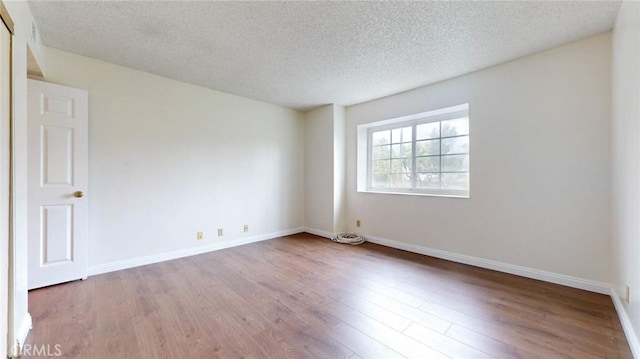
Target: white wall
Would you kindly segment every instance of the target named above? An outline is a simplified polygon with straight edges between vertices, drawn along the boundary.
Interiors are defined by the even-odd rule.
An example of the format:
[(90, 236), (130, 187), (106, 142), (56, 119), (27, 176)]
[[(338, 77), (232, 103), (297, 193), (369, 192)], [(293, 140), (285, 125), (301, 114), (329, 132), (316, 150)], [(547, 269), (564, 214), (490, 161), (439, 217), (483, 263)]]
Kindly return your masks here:
[(630, 303), (622, 303), (636, 335), (635, 346), (635, 355), (640, 356), (638, 345), (640, 329), (640, 66), (640, 2), (623, 1), (613, 32), (612, 101), (612, 218), (613, 240), (613, 289), (624, 298), (626, 285), (630, 285)]
[(305, 226), (307, 231), (321, 236), (330, 237), (335, 233), (344, 231), (346, 227), (346, 222), (345, 153), (345, 107), (333, 104), (329, 104), (304, 113), (305, 119)]
[[(610, 183), (609, 176), (610, 144), (610, 34), (607, 33), (422, 88), (347, 108), (347, 202), (349, 223), (361, 218), (363, 234), (434, 249), (605, 283), (610, 281)], [(471, 137), (471, 195), (469, 199), (363, 193), (356, 192), (356, 125), (437, 109), (469, 102)]]
[(345, 135), (346, 127), (346, 111), (343, 106), (333, 105), (333, 163), (334, 167), (333, 200), (333, 232), (343, 232), (347, 230), (346, 225), (346, 158), (345, 145), (346, 139)]
[[(304, 147), (304, 122), (300, 113), (289, 109), (199, 87), (50, 48), (45, 48), (46, 80), (52, 82), (89, 90), (89, 187), (87, 192), (90, 204), (89, 264), (93, 266), (225, 241), (295, 229), (303, 225)], [(196, 231), (204, 231), (205, 241), (196, 241)], [(224, 237), (217, 238), (218, 227), (224, 228)], [(243, 233), (242, 225), (249, 224), (249, 233)]]
[(305, 149), (305, 174), (305, 227), (314, 230), (333, 232), (334, 220), (333, 206), (334, 198), (334, 142), (334, 105), (326, 105), (305, 113), (305, 131), (304, 135)]

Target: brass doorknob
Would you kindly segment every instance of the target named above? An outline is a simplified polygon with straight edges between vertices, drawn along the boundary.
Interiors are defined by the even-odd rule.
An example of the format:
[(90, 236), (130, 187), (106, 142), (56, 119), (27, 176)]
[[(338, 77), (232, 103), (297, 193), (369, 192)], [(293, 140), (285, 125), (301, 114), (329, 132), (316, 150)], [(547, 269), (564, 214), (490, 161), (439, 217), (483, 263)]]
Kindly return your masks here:
[(84, 192), (82, 191), (77, 191), (73, 193), (73, 196), (77, 198), (80, 198), (84, 196)]

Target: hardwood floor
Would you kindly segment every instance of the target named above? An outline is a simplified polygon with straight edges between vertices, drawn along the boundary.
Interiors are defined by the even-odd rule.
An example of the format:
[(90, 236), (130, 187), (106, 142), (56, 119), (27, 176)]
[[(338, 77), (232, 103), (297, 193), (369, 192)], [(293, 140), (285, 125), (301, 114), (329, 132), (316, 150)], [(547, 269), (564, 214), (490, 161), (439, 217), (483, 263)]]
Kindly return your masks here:
[(360, 246), (338, 244), (309, 234), (300, 234), (186, 258), (95, 276), (88, 279), (32, 291), (29, 295), (29, 307), (34, 324), (27, 343), (33, 350), (48, 346), (51, 355), (57, 348), (64, 357), (91, 358), (435, 358), (633, 358), (610, 298), (606, 296), (464, 265), (366, 243)]

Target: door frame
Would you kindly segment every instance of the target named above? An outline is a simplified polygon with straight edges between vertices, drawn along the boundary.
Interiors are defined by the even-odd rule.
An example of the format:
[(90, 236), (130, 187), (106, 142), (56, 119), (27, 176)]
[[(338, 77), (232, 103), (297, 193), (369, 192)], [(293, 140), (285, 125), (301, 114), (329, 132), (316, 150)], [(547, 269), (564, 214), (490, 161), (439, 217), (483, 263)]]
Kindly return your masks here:
[(14, 174), (13, 167), (13, 135), (14, 109), (13, 48), (14, 24), (4, 4), (0, 1), (0, 20), (9, 33), (8, 55), (2, 54), (2, 60), (8, 59), (8, 64), (1, 64), (8, 67), (8, 78), (1, 77), (0, 87), (7, 89), (8, 118), (1, 121), (0, 130), (9, 132), (0, 136), (0, 156), (2, 156), (0, 172), (0, 182), (3, 186), (0, 190), (2, 201), (0, 205), (0, 211), (7, 211), (7, 218), (0, 223), (0, 229), (2, 233), (0, 246), (5, 250), (6, 256), (6, 263), (2, 263), (0, 285), (2, 300), (1, 310), (6, 310), (0, 322), (4, 327), (1, 332), (8, 334), (0, 339), (0, 355), (14, 356), (13, 340), (14, 316), (14, 284), (15, 280), (14, 259), (13, 212), (14, 208), (13, 178)]

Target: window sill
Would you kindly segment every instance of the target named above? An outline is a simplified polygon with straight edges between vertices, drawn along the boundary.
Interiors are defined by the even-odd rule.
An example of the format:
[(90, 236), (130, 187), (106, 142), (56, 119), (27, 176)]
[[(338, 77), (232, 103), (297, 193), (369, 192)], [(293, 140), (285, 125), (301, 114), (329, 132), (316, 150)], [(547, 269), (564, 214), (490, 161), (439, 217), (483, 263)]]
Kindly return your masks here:
[(454, 198), (469, 199), (471, 194), (454, 194), (438, 193), (416, 192), (387, 191), (381, 190), (374, 190), (368, 189), (370, 190), (357, 190), (358, 193), (365, 193), (382, 194), (401, 195), (416, 196), (439, 197)]

